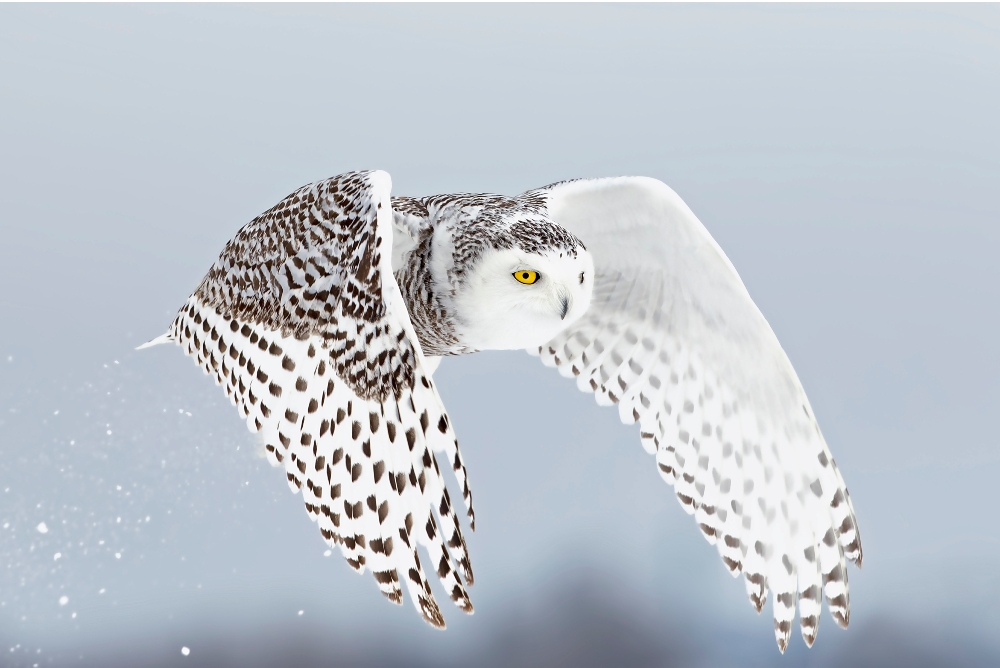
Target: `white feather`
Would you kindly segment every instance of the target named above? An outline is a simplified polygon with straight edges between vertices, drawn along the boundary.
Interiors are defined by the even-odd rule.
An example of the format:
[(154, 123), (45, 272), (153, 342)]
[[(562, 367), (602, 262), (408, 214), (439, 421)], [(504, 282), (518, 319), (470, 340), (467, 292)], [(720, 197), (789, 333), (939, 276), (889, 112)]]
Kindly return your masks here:
[[(848, 620), (845, 557), (861, 564), (861, 547), (850, 498), (819, 429), (799, 379), (766, 320), (754, 304), (731, 262), (703, 225), (674, 191), (655, 179), (641, 176), (566, 182), (526, 194), (546, 198), (550, 218), (584, 241), (593, 256), (597, 282), (589, 311), (579, 322), (537, 349), (544, 362), (576, 377), (581, 390), (594, 392), (598, 404), (617, 403), (623, 423), (640, 422), (643, 446), (655, 455), (662, 477), (673, 485), (685, 510), (694, 515), (706, 538), (716, 546), (732, 574), (745, 573), (751, 602), (759, 610), (772, 589), (776, 636), (780, 650), (787, 648), (797, 592), (801, 600), (803, 638), (811, 645), (818, 624), (818, 586), (821, 575), (832, 613), (841, 626)], [(830, 530), (837, 539), (833, 547), (822, 542)]]

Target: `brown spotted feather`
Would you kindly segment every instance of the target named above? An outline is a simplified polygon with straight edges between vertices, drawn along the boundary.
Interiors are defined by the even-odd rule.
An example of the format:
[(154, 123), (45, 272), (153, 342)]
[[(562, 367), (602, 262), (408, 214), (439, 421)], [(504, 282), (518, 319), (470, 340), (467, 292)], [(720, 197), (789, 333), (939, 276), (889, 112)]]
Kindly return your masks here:
[(252, 431), (260, 432), (270, 463), (283, 467), (291, 490), (302, 493), (307, 511), (329, 545), (338, 547), (351, 567), (360, 572), (371, 570), (381, 591), (390, 601), (401, 603), (403, 585), (427, 622), (439, 628), (445, 624), (418, 554), (418, 544), (426, 548), (443, 588), (461, 610), (473, 612), (463, 581), (472, 582), (471, 566), (461, 527), (450, 502), (434, 452), (441, 451), (453, 462), (471, 514), (471, 495), (450, 423), (434, 386), (421, 368), (422, 355), (389, 266), (392, 229), (388, 175), (359, 171), (303, 187), (240, 230), (171, 324), (166, 338), (178, 342), (225, 390)]

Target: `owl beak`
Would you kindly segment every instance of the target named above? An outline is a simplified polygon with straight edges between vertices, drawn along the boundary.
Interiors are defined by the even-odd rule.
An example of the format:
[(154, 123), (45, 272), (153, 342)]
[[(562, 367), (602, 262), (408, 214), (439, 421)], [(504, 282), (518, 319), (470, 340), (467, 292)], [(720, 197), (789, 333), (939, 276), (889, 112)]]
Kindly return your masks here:
[(569, 300), (567, 296), (562, 296), (560, 302), (561, 306), (560, 315), (560, 319), (564, 320), (568, 312), (569, 308)]

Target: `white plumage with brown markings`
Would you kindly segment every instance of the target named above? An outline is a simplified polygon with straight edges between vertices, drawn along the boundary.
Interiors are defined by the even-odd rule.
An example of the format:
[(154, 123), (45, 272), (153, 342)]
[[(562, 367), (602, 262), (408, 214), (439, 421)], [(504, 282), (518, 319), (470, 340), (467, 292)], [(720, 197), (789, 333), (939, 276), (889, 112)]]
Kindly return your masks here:
[(850, 621), (846, 561), (862, 564), (860, 537), (849, 495), (790, 362), (726, 255), (678, 195), (655, 178), (624, 177), (561, 182), (514, 197), (470, 194), (392, 198), (388, 173), (350, 172), (301, 188), (239, 230), (164, 335), (145, 345), (174, 341), (223, 387), (252, 431), (261, 433), (271, 464), (283, 467), (291, 489), (301, 493), (324, 538), (360, 573), (369, 568), (386, 598), (401, 604), (403, 584), (427, 623), (443, 629), (445, 623), (420, 560), (420, 545), (448, 595), (465, 613), (473, 610), (466, 588), (474, 579), (465, 539), (438, 463), (438, 454), (457, 478), (469, 523), (475, 528), (471, 491), (451, 422), (431, 378), (440, 359), (490, 349), (527, 349), (606, 405), (617, 405), (622, 422), (639, 425), (641, 443), (733, 576), (743, 575), (750, 602), (759, 613), (771, 593), (776, 641), (785, 651), (797, 607), (802, 636), (810, 647), (816, 638), (823, 599), (839, 626)]

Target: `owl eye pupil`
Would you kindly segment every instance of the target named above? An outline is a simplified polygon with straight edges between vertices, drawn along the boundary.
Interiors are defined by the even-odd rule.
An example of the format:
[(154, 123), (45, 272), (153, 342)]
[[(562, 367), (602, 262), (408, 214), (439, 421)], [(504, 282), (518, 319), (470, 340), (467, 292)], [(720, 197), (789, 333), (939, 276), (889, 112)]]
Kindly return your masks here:
[(529, 270), (521, 270), (512, 273), (512, 276), (520, 283), (527, 285), (533, 285), (539, 278), (537, 272)]

